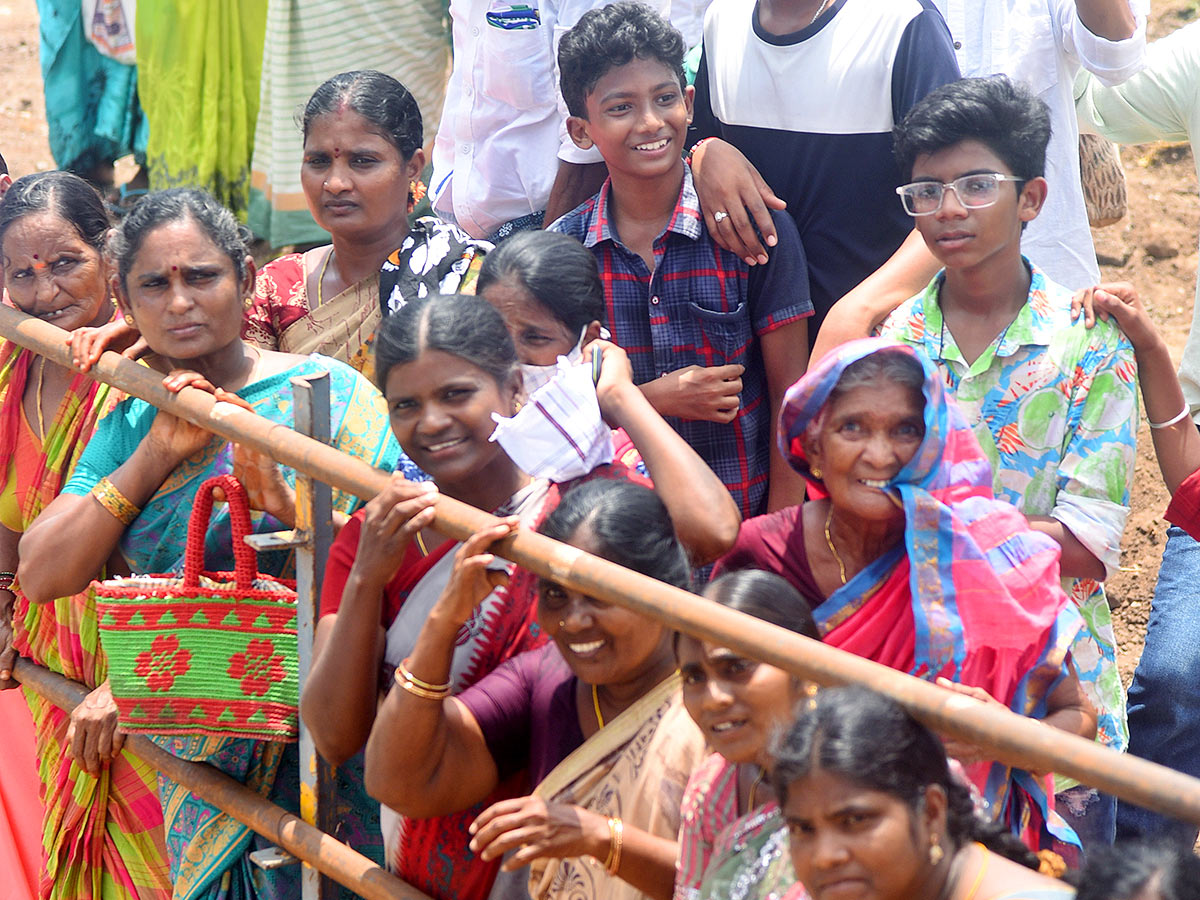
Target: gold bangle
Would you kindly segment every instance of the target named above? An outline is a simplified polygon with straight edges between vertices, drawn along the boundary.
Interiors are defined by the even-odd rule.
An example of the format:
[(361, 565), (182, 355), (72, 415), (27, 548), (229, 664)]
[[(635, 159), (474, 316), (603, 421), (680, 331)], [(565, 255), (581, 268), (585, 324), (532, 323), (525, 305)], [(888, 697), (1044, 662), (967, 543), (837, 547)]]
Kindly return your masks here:
[(612, 876), (617, 876), (619, 868), (623, 843), (623, 823), (621, 819), (616, 817), (609, 817), (607, 821), (610, 833), (610, 847), (608, 857), (605, 861), (604, 866), (607, 872)]
[(421, 687), (404, 678), (404, 674), (401, 667), (397, 667), (394, 677), (397, 684), (406, 691), (420, 698), (440, 702), (450, 696), (450, 691), (448, 687), (445, 691), (432, 691)]
[(409, 659), (405, 658), (399, 665), (396, 671), (407, 682), (428, 691), (448, 694), (451, 690), (451, 681), (440, 685), (426, 682), (416, 677), (408, 668)]
[(128, 500), (108, 478), (104, 477), (93, 487), (90, 493), (100, 504), (107, 511), (119, 521), (128, 527), (136, 520), (142, 510)]

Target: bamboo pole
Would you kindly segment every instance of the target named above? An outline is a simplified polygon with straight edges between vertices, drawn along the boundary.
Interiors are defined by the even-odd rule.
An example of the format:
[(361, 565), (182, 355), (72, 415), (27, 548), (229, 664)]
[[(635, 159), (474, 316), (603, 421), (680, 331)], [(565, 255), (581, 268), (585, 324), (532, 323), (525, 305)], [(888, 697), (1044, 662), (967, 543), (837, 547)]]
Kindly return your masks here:
[[(651, 617), (698, 638), (717, 643), (823, 685), (859, 683), (889, 696), (936, 731), (979, 745), (1000, 762), (1020, 768), (1059, 773), (1133, 803), (1200, 825), (1200, 781), (1168, 768), (1116, 752), (1001, 708), (941, 689), (935, 685), (758, 620), (526, 530), (495, 544), (494, 551), (535, 573), (569, 587)], [(215, 402), (210, 394), (189, 387), (175, 396), (162, 388), (160, 375), (108, 351), (92, 371), (99, 379), (219, 434), (270, 455), (276, 460), (366, 499), (383, 489), (388, 476), (338, 451), (232, 405)], [(0, 306), (0, 335), (69, 367), (70, 358), (64, 330)], [(436, 501), (436, 529), (459, 540), (495, 521), (491, 515), (443, 495)]]
[[(243, 824), (368, 900), (432, 900), (427, 895), (389, 873), (351, 848), (274, 804), (239, 782), (209, 765), (180, 759), (159, 747), (146, 737), (133, 735), (126, 738), (125, 747), (156, 769), (203, 799), (228, 813)], [(17, 661), (14, 672), (17, 680), (68, 713), (89, 693), (84, 686), (22, 658)]]

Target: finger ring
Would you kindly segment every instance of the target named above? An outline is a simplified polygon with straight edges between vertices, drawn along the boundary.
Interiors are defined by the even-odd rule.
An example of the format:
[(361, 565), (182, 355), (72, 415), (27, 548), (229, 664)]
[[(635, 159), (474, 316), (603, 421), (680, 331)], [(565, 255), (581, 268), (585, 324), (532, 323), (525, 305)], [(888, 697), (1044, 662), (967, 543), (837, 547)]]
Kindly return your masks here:
[(728, 213), (724, 211), (721, 210), (714, 212), (713, 217), (715, 223), (720, 224), (724, 219), (728, 218)]

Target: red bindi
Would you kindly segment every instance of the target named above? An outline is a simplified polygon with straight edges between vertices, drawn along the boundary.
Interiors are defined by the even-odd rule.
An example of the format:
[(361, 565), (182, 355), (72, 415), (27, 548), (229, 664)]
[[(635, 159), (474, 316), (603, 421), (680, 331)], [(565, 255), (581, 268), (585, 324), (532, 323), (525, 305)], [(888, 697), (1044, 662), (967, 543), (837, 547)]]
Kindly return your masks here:
[(40, 258), (38, 254), (34, 254), (32, 258), (36, 260)]
[(174, 265), (172, 267), (172, 271), (178, 271), (178, 266)]

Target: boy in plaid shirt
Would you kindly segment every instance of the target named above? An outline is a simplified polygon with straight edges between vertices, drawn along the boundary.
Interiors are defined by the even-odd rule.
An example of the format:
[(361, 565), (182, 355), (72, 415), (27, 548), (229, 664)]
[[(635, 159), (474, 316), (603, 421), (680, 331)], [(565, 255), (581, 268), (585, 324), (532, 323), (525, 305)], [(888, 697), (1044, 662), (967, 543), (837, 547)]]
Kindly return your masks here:
[(692, 88), (686, 86), (683, 70), (684, 45), (680, 34), (645, 4), (624, 0), (585, 14), (561, 40), (558, 56), (562, 93), (569, 110), (568, 131), (578, 147), (599, 149), (610, 176), (596, 195), (549, 227), (576, 237), (596, 255), (605, 289), (607, 320), (614, 341), (628, 352), (636, 381), (653, 405), (711, 466), (732, 494), (745, 518), (799, 503), (804, 499), (803, 483), (774, 448), (779, 407), (785, 390), (805, 372), (808, 359), (807, 317), (812, 315), (805, 258), (794, 222), (785, 214), (773, 214), (779, 238), (767, 264), (751, 267), (710, 240), (683, 155), (692, 111)]

